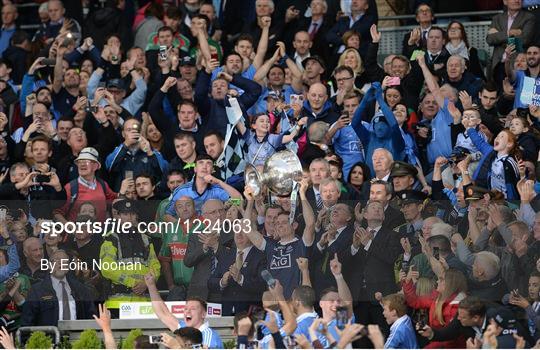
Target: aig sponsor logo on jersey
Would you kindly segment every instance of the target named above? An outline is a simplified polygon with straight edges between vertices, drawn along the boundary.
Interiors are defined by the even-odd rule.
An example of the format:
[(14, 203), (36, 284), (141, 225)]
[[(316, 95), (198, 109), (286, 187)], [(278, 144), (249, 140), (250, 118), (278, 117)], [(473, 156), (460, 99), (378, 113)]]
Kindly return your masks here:
[(291, 266), (291, 254), (289, 253), (283, 254), (283, 250), (279, 250), (279, 255), (273, 255), (272, 258), (271, 262), (270, 269), (281, 269), (290, 268)]

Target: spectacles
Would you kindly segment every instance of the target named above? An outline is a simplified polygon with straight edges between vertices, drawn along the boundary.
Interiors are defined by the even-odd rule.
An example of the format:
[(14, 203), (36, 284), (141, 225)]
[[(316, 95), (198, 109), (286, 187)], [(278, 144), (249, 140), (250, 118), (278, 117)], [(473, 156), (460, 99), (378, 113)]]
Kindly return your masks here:
[(348, 77), (346, 78), (341, 78), (335, 80), (338, 82), (344, 82), (353, 78), (354, 77)]

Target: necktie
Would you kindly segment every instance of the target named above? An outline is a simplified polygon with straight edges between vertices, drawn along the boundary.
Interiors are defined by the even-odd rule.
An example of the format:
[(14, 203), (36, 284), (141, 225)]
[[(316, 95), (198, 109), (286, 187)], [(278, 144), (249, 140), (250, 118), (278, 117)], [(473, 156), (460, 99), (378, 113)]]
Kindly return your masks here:
[(321, 209), (323, 205), (323, 201), (321, 196), (320, 193), (317, 193), (316, 196), (316, 201), (317, 209)]
[(235, 265), (239, 271), (241, 269), (243, 265), (243, 261), (244, 251), (238, 251), (236, 257)]
[(316, 35), (318, 28), (318, 23), (314, 22), (312, 22), (312, 23), (309, 34), (310, 40), (313, 41), (315, 35)]
[(65, 287), (65, 281), (60, 281), (60, 282), (62, 289), (62, 304), (63, 308), (62, 317), (63, 320), (70, 320), (71, 318), (71, 313), (69, 304), (69, 300), (67, 291)]
[(427, 39), (427, 35), (428, 31), (427, 30), (423, 30), (425, 31), (422, 31), (422, 37), (423, 41), (426, 41)]

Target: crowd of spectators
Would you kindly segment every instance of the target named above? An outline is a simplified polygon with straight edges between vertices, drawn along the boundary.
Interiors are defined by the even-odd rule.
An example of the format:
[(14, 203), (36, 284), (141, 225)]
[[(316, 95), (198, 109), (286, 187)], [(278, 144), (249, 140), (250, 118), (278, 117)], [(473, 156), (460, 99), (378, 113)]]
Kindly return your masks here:
[[(434, 11), (469, 10), (472, 2), (408, 1), (418, 23), (402, 40), (402, 51), (380, 57), (378, 44), (393, 32), (380, 31), (376, 0), (249, 1), (229, 0), (141, 1), (137, 8), (131, 0), (73, 1), (48, 0), (39, 5), (39, 28), (31, 33), (20, 28), (17, 5), (3, 0), (0, 37), (0, 345), (12, 347), (10, 334), (21, 326), (56, 326), (59, 320), (95, 319), (102, 329), (107, 348), (116, 348), (110, 319), (118, 317), (122, 302), (151, 302), (157, 317), (175, 335), (163, 334), (161, 341), (168, 348), (223, 347), (219, 334), (207, 324), (207, 303), (220, 303), (222, 316), (233, 316), (237, 347), (300, 348), (532, 348), (540, 337), (540, 43), (539, 0), (505, 0), (498, 4), (485, 38), (491, 53), (486, 61), (470, 43), (464, 22), (471, 18), (436, 20)], [(274, 193), (244, 180), (245, 170), (254, 168), (266, 179), (275, 175), (266, 165), (270, 156), (295, 153), (303, 172), (290, 194)], [(163, 301), (186, 301), (183, 319), (178, 320)], [(119, 230), (123, 223), (131, 226), (129, 233)]]

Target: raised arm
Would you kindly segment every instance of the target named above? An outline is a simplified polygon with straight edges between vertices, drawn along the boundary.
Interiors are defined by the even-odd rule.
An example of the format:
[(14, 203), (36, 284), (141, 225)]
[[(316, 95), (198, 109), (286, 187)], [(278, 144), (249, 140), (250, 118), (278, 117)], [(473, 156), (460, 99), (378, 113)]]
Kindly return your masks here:
[(394, 127), (399, 125), (398, 124), (393, 112), (392, 111), (384, 99), (383, 94), (383, 92), (381, 84), (377, 82), (372, 83), (372, 85), (375, 89), (375, 97), (390, 127)]
[(144, 277), (145, 283), (146, 283), (151, 300), (153, 309), (159, 320), (165, 325), (173, 332), (179, 328), (179, 323), (175, 316), (171, 313), (162, 299), (156, 286), (155, 277), (151, 274), (146, 274)]
[(57, 51), (56, 52), (56, 62), (54, 68), (54, 76), (53, 81), (52, 88), (55, 93), (59, 93), (62, 87), (63, 79), (64, 75), (63, 68), (63, 54), (66, 50), (64, 48), (58, 47)]
[(280, 59), (281, 49), (278, 47), (275, 52), (273, 56), (265, 62), (262, 66), (258, 68), (253, 78), (254, 81), (263, 86), (265, 86), (265, 79), (271, 67)]
[(247, 200), (246, 209), (244, 213), (244, 219), (249, 219), (249, 226), (246, 233), (244, 232), (255, 247), (260, 250), (264, 250), (265, 246), (265, 241), (261, 233), (260, 233), (253, 227), (255, 226), (251, 219), (252, 217), (252, 213), (254, 201), (253, 189), (247, 184), (244, 191), (244, 196)]
[(269, 29), (271, 25), (271, 16), (264, 16), (260, 19), (259, 24), (262, 30), (257, 49), (256, 54), (253, 60), (252, 64), (257, 70), (263, 64), (265, 55), (266, 55), (268, 47)]
[(283, 288), (277, 279), (274, 287), (269, 289), (271, 293), (274, 298), (278, 303), (281, 311), (283, 315), (284, 321), (285, 322), (281, 329), (285, 334), (289, 335), (293, 334), (296, 329), (297, 325), (296, 318), (289, 304), (285, 298), (283, 294)]
[(353, 299), (352, 294), (349, 287), (342, 274), (342, 265), (338, 258), (338, 254), (336, 252), (333, 259), (330, 262), (330, 268), (333, 275), (336, 280), (338, 292), (343, 304), (347, 307), (348, 312), (348, 316), (350, 319), (353, 315)]
[(440, 108), (444, 105), (444, 101), (445, 99), (441, 91), (439, 86), (425, 62), (424, 54), (418, 54), (417, 61), (421, 69), (426, 83), (429, 90), (435, 98)]
[(315, 226), (316, 220), (315, 215), (311, 206), (306, 196), (306, 194), (309, 184), (306, 179), (302, 179), (299, 190), (300, 200), (302, 204), (302, 211), (305, 223), (305, 227), (304, 229), (302, 238), (305, 246), (309, 247), (313, 245), (314, 240), (315, 236)]

